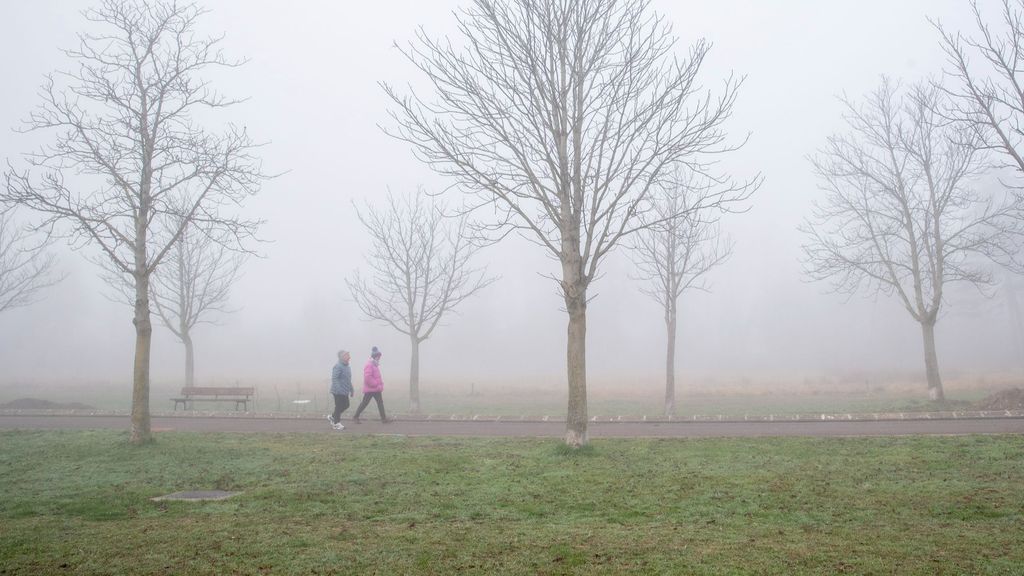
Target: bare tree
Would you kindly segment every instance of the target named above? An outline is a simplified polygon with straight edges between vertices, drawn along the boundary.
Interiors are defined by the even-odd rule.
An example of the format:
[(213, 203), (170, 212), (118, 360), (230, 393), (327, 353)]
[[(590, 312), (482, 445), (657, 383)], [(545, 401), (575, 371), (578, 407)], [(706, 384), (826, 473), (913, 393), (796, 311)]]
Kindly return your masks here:
[(213, 237), (194, 226), (186, 226), (161, 266), (156, 269), (151, 286), (151, 297), (159, 316), (165, 325), (182, 343), (185, 349), (185, 386), (193, 386), (195, 382), (194, 346), (192, 332), (195, 327), (204, 323), (214, 323), (213, 314), (231, 312), (227, 307), (231, 287), (237, 280), (248, 253), (227, 249), (227, 239)]
[[(1009, 333), (1009, 339), (1002, 343), (1012, 355), (1014, 368), (1024, 368), (1024, 313), (1021, 309), (1020, 301), (1024, 291), (1024, 286), (1020, 281), (1019, 275), (1009, 268), (1003, 267), (993, 271), (991, 286), (983, 286), (981, 291), (969, 284), (961, 284), (946, 291), (950, 301), (955, 301), (958, 317), (986, 317), (1005, 321), (1005, 327)], [(989, 329), (996, 330), (996, 325), (989, 325)]]
[(675, 391), (675, 373), (678, 303), (680, 296), (688, 290), (707, 290), (706, 274), (726, 260), (732, 253), (731, 241), (722, 239), (719, 224), (720, 214), (727, 204), (744, 200), (752, 194), (758, 181), (745, 185), (719, 188), (716, 182), (702, 176), (676, 169), (672, 178), (659, 185), (649, 203), (651, 207), (647, 215), (656, 223), (634, 235), (630, 242), (639, 279), (647, 284), (641, 291), (656, 301), (662, 307), (667, 332), (665, 410), (665, 416), (674, 416), (676, 412)]
[(586, 320), (589, 287), (598, 274), (601, 262), (626, 236), (649, 224), (640, 219), (644, 201), (669, 166), (682, 161), (699, 172), (704, 155), (732, 150), (721, 127), (732, 111), (740, 81), (728, 77), (717, 97), (699, 87), (696, 79), (710, 47), (703, 39), (694, 44), (685, 58), (675, 57), (676, 40), (664, 19), (651, 11), (649, 0), (476, 0), (457, 16), (463, 45), (429, 38), (423, 31), (402, 53), (431, 81), (433, 98), (399, 94), (391, 85), (382, 85), (396, 106), (391, 113), (398, 126), (389, 133), (410, 143), (418, 156), (469, 196), (471, 207), (488, 207), (495, 216), (478, 232), (521, 233), (559, 261), (562, 273), (551, 278), (557, 282), (568, 314), (567, 347), (568, 403), (565, 443), (574, 447), (587, 443)]
[(0, 200), (25, 206), (42, 214), (51, 230), (61, 231), (75, 247), (97, 247), (102, 259), (133, 281), (136, 337), (132, 399), (131, 442), (140, 444), (151, 440), (149, 402), (151, 333), (150, 277), (193, 222), (229, 241), (234, 249), (244, 250), (244, 243), (254, 234), (259, 223), (229, 215), (226, 211), (257, 191), (265, 177), (246, 130), (231, 126), (222, 134), (209, 133), (199, 126), (195, 115), (237, 103), (213, 91), (202, 74), (212, 69), (236, 67), (243, 62), (226, 59), (219, 47), (221, 39), (197, 36), (197, 21), (205, 12), (195, 4), (164, 1), (104, 0), (99, 7), (84, 12), (85, 18), (103, 32), (80, 34), (78, 48), (64, 51), (74, 64), (70, 70), (49, 75), (41, 90), (42, 103), (26, 120), (24, 130), (50, 133), (52, 142), (24, 156), (24, 169), (9, 168)]
[(811, 159), (825, 195), (802, 228), (809, 237), (804, 247), (806, 271), (814, 280), (830, 280), (835, 291), (851, 294), (862, 288), (877, 293), (896, 295), (906, 310), (921, 325), (929, 396), (934, 400), (944, 400), (935, 343), (935, 327), (944, 299), (944, 290), (949, 283), (965, 282), (980, 286), (991, 283), (990, 270), (978, 264), (980, 255), (990, 259), (1006, 256), (1016, 229), (1013, 202), (997, 202), (971, 188), (972, 179), (985, 167), (981, 158), (979, 134), (968, 124), (948, 120), (947, 97), (935, 83), (917, 84), (904, 91), (884, 77), (880, 86), (860, 106), (844, 99), (849, 134), (830, 136), (827, 146)]
[(479, 248), (467, 239), (467, 220), (465, 216), (455, 220), (446, 220), (443, 204), (423, 199), (425, 195), (421, 192), (398, 199), (389, 193), (387, 208), (379, 210), (369, 204), (357, 214), (373, 242), (367, 261), (372, 277), (366, 280), (357, 272), (354, 280), (347, 281), (352, 296), (363, 313), (370, 319), (381, 322), (408, 336), (411, 344), (410, 387), (410, 410), (415, 413), (420, 411), (419, 378), (419, 345), (431, 336), (442, 320), (462, 302), (494, 281), (484, 270), (471, 267), (470, 261)]
[[(954, 87), (945, 91), (951, 96), (955, 118), (973, 125), (986, 149), (993, 150), (1003, 159), (1001, 166), (1024, 176), (1024, 79), (1024, 0), (1002, 0), (997, 18), (990, 22), (978, 1), (972, 0), (971, 6), (974, 17), (975, 35), (964, 36), (960, 32), (946, 30), (939, 22), (932, 22), (941, 34), (941, 43), (948, 59), (947, 75), (953, 78)], [(1000, 291), (1004, 293), (1014, 341), (1014, 351), (1020, 351), (1024, 345), (1024, 329), (1013, 276), (1008, 270), (1001, 280)], [(1017, 273), (1021, 272), (1019, 244), (1007, 266)], [(1018, 203), (1024, 203), (1020, 185), (1011, 185), (1006, 192), (1015, 196)]]
[[(977, 36), (964, 36), (959, 32), (946, 31), (938, 21), (934, 23), (941, 35), (941, 42), (949, 61), (947, 73), (954, 81), (954, 87), (945, 90), (951, 97), (952, 113), (975, 128), (982, 148), (997, 151), (1004, 160), (1003, 165), (1024, 173), (1024, 152), (1021, 148), (1024, 136), (1024, 25), (1024, 0), (1002, 0), (999, 19), (993, 25), (988, 22), (977, 0), (972, 0), (971, 5), (975, 19)], [(972, 62), (971, 56), (979, 56), (978, 60)]]
[(15, 308), (29, 305), (33, 302), (40, 291), (58, 282), (61, 278), (54, 274), (55, 258), (47, 250), (49, 238), (38, 241), (34, 240), (27, 229), (18, 227), (13, 218), (12, 212), (0, 210), (0, 313)]
[(1020, 298), (1021, 286), (1015, 276), (1005, 269), (1001, 279), (999, 288), (1005, 299), (1006, 315), (1010, 328), (1012, 340), (1013, 351), (1017, 358), (1018, 368), (1024, 360), (1024, 318), (1019, 300)]

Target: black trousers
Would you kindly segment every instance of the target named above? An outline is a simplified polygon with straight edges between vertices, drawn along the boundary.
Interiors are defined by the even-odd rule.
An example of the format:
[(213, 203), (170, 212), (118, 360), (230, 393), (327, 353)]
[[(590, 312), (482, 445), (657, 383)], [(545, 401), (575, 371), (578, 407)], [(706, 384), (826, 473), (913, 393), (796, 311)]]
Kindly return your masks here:
[(340, 421), (341, 414), (350, 407), (349, 395), (345, 394), (333, 394), (335, 407), (332, 418), (336, 423)]
[(358, 419), (360, 415), (367, 406), (372, 398), (375, 400), (379, 411), (381, 421), (385, 421), (386, 417), (382, 399), (382, 392), (374, 392), (370, 393), (367, 393), (363, 395), (361, 402), (353, 418)]

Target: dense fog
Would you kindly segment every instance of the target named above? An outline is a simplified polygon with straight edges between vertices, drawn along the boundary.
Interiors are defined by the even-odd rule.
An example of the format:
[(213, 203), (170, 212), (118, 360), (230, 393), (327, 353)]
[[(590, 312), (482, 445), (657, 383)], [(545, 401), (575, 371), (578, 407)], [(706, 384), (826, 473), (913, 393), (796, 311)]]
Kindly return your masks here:
[[(414, 158), (408, 146), (381, 131), (392, 122), (379, 82), (422, 89), (422, 79), (391, 45), (411, 40), (420, 24), (431, 37), (453, 32), (455, 1), (282, 3), (217, 0), (199, 26), (211, 34), (226, 33), (223, 48), (228, 56), (249, 58), (247, 65), (209, 76), (218, 92), (249, 100), (208, 119), (211, 128), (233, 120), (267, 145), (260, 150), (266, 171), (279, 174), (245, 208), (246, 215), (267, 220), (260, 232), (262, 258), (249, 260), (231, 294), (231, 312), (195, 332), (198, 382), (326, 381), (338, 348), (350, 349), (358, 363), (377, 345), (384, 351), (383, 369), (393, 383), (407, 378), (410, 342), (391, 328), (364, 320), (345, 283), (363, 263), (369, 244), (352, 205), (382, 201), (387, 192), (444, 191), (448, 183)], [(700, 76), (705, 87), (715, 89), (731, 71), (746, 78), (727, 129), (733, 142), (750, 141), (722, 161), (722, 169), (741, 180), (764, 175), (764, 184), (745, 204), (749, 211), (724, 216), (721, 228), (735, 242), (732, 258), (709, 275), (710, 292), (688, 292), (682, 296), (677, 364), (684, 390), (690, 381), (793, 383), (809, 378), (896, 373), (919, 377), (923, 370), (920, 329), (896, 300), (882, 296), (830, 294), (826, 284), (809, 282), (801, 272), (801, 224), (820, 192), (808, 158), (842, 127), (840, 94), (857, 99), (876, 87), (882, 74), (907, 82), (942, 73), (946, 60), (928, 16), (953, 29), (972, 26), (968, 4), (958, 0), (842, 3), (807, 0), (768, 2), (729, 0), (720, 2), (653, 2), (674, 26), (680, 54), (701, 36), (714, 44)], [(513, 235), (476, 257), (499, 280), (463, 304), (422, 346), (423, 387), (462, 384), (564, 389), (566, 314), (551, 275), (560, 267), (534, 244)], [(64, 281), (40, 294), (37, 303), (0, 314), (0, 388), (17, 384), (121, 382), (130, 390), (134, 336), (132, 313), (101, 277), (92, 246), (74, 252), (61, 243), (55, 247)], [(628, 250), (620, 246), (591, 288), (587, 351), (589, 382), (598, 387), (656, 386), (663, 381), (665, 330), (659, 305), (640, 293)], [(13, 163), (40, 143), (40, 135), (11, 132), (36, 105), (43, 75), (70, 65), (58, 48), (73, 47), (87, 1), (7, 2), (0, 10), (0, 42), (4, 87), (0, 94), (0, 156)], [(939, 361), (947, 377), (1019, 372), (1022, 368), (1002, 294), (993, 286), (991, 299), (963, 286), (950, 290), (937, 330)], [(183, 347), (157, 323), (153, 347), (153, 382), (180, 382)], [(446, 193), (456, 203), (458, 190)]]

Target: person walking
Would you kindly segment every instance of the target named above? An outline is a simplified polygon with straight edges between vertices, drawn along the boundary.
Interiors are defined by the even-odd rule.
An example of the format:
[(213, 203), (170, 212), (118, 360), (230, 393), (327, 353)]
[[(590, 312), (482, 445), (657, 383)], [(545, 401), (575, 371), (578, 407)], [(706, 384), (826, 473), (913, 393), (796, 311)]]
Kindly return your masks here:
[(382, 398), (383, 382), (379, 366), (382, 355), (381, 351), (375, 345), (371, 352), (371, 356), (364, 368), (364, 373), (363, 396), (361, 402), (354, 415), (353, 422), (357, 423), (361, 423), (359, 417), (368, 404), (371, 399), (375, 400), (379, 411), (381, 422), (385, 423), (389, 422), (386, 416)]
[(330, 392), (334, 399), (334, 410), (333, 414), (326, 416), (335, 430), (344, 430), (344, 426), (340, 423), (341, 414), (350, 407), (349, 397), (354, 396), (351, 368), (349, 364), (351, 356), (348, 351), (340, 350), (338, 354), (338, 362), (333, 366)]

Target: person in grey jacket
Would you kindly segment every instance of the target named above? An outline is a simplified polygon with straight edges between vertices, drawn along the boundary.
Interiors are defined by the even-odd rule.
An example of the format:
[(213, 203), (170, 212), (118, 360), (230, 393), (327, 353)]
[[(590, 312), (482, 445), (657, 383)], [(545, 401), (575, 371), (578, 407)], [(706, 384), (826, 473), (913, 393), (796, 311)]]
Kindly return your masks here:
[(334, 397), (335, 408), (333, 414), (326, 416), (335, 430), (344, 430), (344, 426), (340, 423), (341, 415), (350, 405), (350, 399), (354, 394), (350, 364), (350, 353), (341, 349), (338, 353), (338, 362), (333, 366), (330, 392)]

